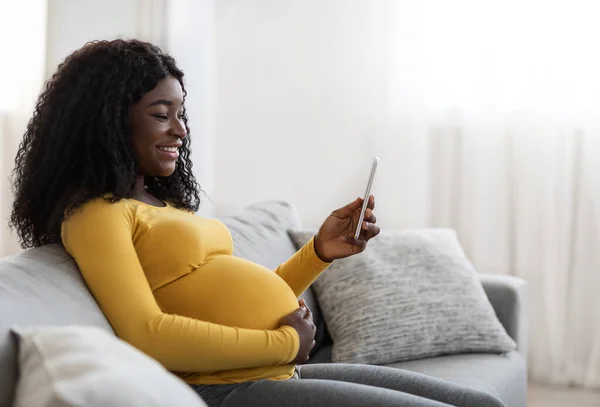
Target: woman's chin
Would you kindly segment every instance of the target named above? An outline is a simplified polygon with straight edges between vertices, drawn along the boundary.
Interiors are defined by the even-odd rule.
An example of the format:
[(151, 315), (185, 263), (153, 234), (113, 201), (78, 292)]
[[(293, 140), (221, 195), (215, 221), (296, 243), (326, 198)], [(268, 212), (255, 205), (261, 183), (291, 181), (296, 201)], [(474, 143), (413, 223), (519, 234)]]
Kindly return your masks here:
[(158, 161), (160, 162), (155, 162), (151, 165), (142, 166), (145, 170), (140, 172), (145, 176), (154, 177), (169, 177), (175, 172), (176, 168), (176, 162), (162, 162)]
[(168, 177), (172, 175), (175, 171), (175, 165), (171, 165), (173, 166), (163, 166), (159, 169), (157, 169), (156, 174), (155, 176), (166, 177)]

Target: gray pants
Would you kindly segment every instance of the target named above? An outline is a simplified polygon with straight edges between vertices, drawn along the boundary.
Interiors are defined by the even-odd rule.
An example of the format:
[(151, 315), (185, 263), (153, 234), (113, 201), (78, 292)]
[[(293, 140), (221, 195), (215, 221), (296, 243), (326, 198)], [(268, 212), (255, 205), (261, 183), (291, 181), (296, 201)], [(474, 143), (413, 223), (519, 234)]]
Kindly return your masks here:
[(310, 407), (314, 406), (337, 407), (368, 407), (391, 406), (440, 407), (444, 406), (469, 407), (504, 407), (503, 403), (493, 396), (475, 390), (463, 388), (432, 377), (404, 370), (379, 366), (342, 364), (315, 364), (298, 366), (296, 377), (283, 381), (265, 380), (227, 385), (204, 385), (192, 386), (210, 407), (236, 407), (240, 406), (255, 407)]

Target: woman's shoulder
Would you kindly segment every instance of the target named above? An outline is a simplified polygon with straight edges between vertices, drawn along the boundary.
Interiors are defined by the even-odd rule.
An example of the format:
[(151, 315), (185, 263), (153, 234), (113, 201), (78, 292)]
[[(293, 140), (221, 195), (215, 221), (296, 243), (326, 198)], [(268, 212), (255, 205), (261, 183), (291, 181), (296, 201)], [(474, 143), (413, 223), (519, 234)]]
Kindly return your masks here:
[(70, 211), (66, 214), (64, 222), (69, 222), (82, 221), (86, 219), (105, 220), (108, 218), (121, 218), (124, 216), (129, 217), (132, 213), (132, 208), (127, 199), (121, 199), (117, 201), (113, 201), (110, 196), (107, 195), (89, 200), (81, 206)]
[(89, 200), (82, 205), (67, 212), (61, 225), (61, 241), (70, 254), (74, 250), (79, 250), (83, 247), (91, 247), (98, 242), (112, 242), (124, 236), (131, 236), (135, 227), (135, 214), (126, 200), (113, 201), (106, 197), (100, 197)]
[(82, 205), (70, 211), (66, 214), (61, 226), (61, 239), (65, 247), (70, 247), (80, 240), (86, 240), (93, 236), (95, 240), (100, 236), (114, 236), (122, 233), (130, 235), (135, 227), (135, 214), (131, 207), (126, 200), (112, 201), (108, 198), (104, 197), (99, 197), (88, 201)]

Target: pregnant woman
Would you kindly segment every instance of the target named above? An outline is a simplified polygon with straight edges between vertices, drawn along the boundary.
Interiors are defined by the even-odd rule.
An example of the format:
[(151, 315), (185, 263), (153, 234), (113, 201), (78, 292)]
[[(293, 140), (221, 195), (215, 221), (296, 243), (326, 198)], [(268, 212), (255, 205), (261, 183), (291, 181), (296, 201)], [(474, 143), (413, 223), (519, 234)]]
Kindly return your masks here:
[(331, 213), (312, 240), (274, 271), (232, 255), (232, 237), (220, 221), (195, 216), (199, 203), (199, 188), (192, 173), (183, 74), (170, 56), (151, 44), (133, 40), (92, 41), (68, 57), (44, 87), (18, 152), (13, 177), (15, 198), (11, 221), (25, 248), (61, 241), (76, 261), (89, 288), (119, 337), (151, 356), (195, 388), (210, 406), (368, 406), (391, 405), (442, 406), (444, 394), (435, 401), (415, 395), (423, 390), (411, 387), (410, 373), (387, 368), (332, 365), (296, 365), (305, 361), (314, 343), (314, 327), (310, 310), (297, 298), (331, 262), (363, 251), (368, 241), (379, 233), (374, 213), (374, 197), (370, 197), (360, 239), (349, 238), (356, 227), (362, 202), (361, 198)]

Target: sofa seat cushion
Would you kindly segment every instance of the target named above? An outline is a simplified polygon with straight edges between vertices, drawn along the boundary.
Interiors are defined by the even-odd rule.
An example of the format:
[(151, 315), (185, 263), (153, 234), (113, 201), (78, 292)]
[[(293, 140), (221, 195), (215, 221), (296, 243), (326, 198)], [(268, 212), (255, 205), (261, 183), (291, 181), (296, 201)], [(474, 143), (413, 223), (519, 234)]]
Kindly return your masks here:
[(526, 401), (527, 383), (525, 362), (519, 353), (514, 351), (503, 354), (467, 354), (444, 356), (426, 359), (395, 363), (386, 366), (399, 368), (432, 376), (466, 387), (478, 390), (492, 395), (503, 401), (506, 406), (517, 407), (525, 407), (524, 401)]
[[(465, 354), (442, 356), (425, 359), (394, 363), (385, 366), (403, 369), (435, 377), (451, 383), (487, 393), (496, 397), (508, 407), (525, 407), (527, 387), (526, 367), (522, 356), (516, 350), (503, 354)], [(331, 357), (332, 345), (321, 347), (316, 354), (312, 356), (308, 363), (330, 363)]]
[(389, 366), (421, 373), (484, 392), (497, 397), (507, 406), (524, 407), (523, 401), (527, 399), (527, 377), (524, 360), (518, 352), (514, 351), (498, 355), (473, 353), (469, 354), (445, 356), (390, 364)]

